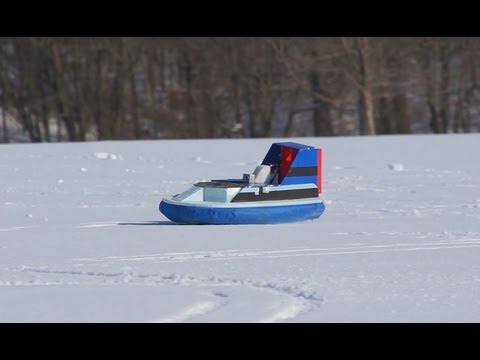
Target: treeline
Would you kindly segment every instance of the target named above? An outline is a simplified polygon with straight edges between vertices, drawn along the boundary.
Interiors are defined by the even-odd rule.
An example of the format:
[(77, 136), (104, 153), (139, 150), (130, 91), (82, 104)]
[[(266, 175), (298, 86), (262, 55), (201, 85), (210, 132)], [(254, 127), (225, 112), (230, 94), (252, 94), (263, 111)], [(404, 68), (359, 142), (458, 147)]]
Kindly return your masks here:
[(466, 132), (480, 131), (480, 90), (478, 80), (480, 68), (480, 38), (132, 38), (0, 38), (0, 141), (9, 142), (12, 123), (18, 125), (33, 142), (123, 139), (318, 136)]

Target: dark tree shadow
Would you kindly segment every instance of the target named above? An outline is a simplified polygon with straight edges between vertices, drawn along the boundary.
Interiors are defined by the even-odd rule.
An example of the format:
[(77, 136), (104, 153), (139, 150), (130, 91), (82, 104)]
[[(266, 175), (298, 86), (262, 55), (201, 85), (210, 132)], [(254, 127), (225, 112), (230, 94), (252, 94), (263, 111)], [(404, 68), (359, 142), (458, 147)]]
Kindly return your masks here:
[(135, 226), (156, 226), (175, 225), (183, 225), (170, 221), (143, 221), (141, 222), (126, 222), (118, 223), (118, 225)]

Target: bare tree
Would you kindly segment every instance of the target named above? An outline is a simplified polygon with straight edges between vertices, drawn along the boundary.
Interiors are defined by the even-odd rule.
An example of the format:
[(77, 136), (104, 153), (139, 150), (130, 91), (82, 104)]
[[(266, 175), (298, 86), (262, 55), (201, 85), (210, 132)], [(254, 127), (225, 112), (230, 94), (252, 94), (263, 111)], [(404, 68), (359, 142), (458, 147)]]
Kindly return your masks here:
[[(295, 136), (301, 135), (328, 136), (348, 134), (407, 134), (422, 127), (435, 133), (480, 131), (480, 86), (477, 75), (480, 64), (480, 42), (478, 38), (271, 38), (51, 38), (0, 38), (0, 72), (1, 142), (10, 141), (7, 117), (17, 122), (32, 141), (71, 141), (156, 138), (162, 137), (189, 138)], [(413, 113), (426, 115), (412, 118)]]
[(359, 132), (363, 135), (372, 135), (376, 134), (375, 117), (374, 88), (375, 76), (374, 70), (375, 66), (374, 62), (376, 46), (377, 42), (373, 41), (370, 38), (363, 37), (359, 38), (340, 38), (345, 52), (345, 74), (350, 80), (352, 85), (357, 89), (358, 95)]

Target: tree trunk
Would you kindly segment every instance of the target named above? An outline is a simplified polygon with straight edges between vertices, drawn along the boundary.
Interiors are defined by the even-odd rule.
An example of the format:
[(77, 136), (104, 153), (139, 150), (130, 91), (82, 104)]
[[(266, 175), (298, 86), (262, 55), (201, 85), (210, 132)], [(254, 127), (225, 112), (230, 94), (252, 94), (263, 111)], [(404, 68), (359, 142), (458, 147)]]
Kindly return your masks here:
[[(156, 108), (156, 98), (155, 94), (157, 85), (155, 68), (151, 57), (147, 51), (145, 61), (146, 77), (146, 81), (148, 89), (148, 113), (150, 118), (153, 122), (153, 126), (154, 136), (156, 138), (161, 129)], [(160, 75), (160, 79), (161, 85), (164, 80), (164, 72), (166, 71), (165, 67), (160, 67), (159, 71)], [(164, 52), (162, 52), (162, 59), (165, 57)], [(162, 65), (166, 63), (163, 60)], [(174, 129), (176, 127), (172, 124)]]
[(40, 90), (42, 99), (41, 100), (40, 110), (41, 122), (43, 126), (45, 136), (44, 137), (47, 142), (51, 142), (51, 137), (49, 123), (48, 115), (49, 115), (46, 98), (46, 93), (43, 87), (43, 85), (40, 85)]
[(275, 104), (273, 99), (270, 97), (264, 100), (268, 103), (264, 105), (266, 109), (264, 109), (260, 114), (262, 122), (262, 137), (271, 137), (272, 135), (272, 124)]
[(449, 116), (448, 112), (449, 104), (449, 95), (448, 93), (450, 80), (449, 69), (449, 61), (447, 53), (448, 49), (448, 44), (442, 42), (440, 49), (440, 61), (441, 65), (440, 82), (440, 104), (441, 132), (446, 134), (449, 130)]
[(319, 98), (320, 94), (324, 93), (321, 83), (320, 75), (317, 71), (313, 71), (310, 75), (310, 86), (314, 100), (314, 108), (313, 112), (312, 117), (314, 132), (314, 136), (331, 136), (334, 134), (333, 130), (331, 114), (331, 105), (330, 103)]
[(20, 112), (20, 118), (23, 126), (27, 131), (29, 135), (30, 141), (36, 143), (41, 142), (41, 137), (39, 133), (39, 129), (35, 124), (31, 116), (23, 107), (18, 107), (21, 109)]
[[(72, 115), (76, 124), (78, 123), (77, 140), (81, 141), (85, 141), (88, 124), (88, 110), (89, 106), (86, 101), (84, 89), (88, 86), (87, 70), (81, 63), (72, 65), (73, 77), (73, 90), (75, 95), (72, 101), (74, 106), (73, 107)], [(78, 62), (81, 62), (83, 56), (80, 42), (76, 39), (74, 51), (75, 57)]]
[(248, 119), (248, 123), (249, 137), (255, 138), (259, 136), (257, 134), (256, 127), (255, 114), (253, 110), (253, 106), (251, 96), (251, 92), (250, 87), (251, 86), (247, 85), (246, 100)]
[(374, 109), (373, 102), (373, 98), (371, 92), (365, 89), (360, 89), (358, 97), (359, 105), (359, 129), (360, 135), (375, 135), (376, 131), (374, 115), (373, 111)]
[(363, 115), (362, 113), (364, 127), (363, 132), (360, 133), (363, 135), (376, 135), (375, 121), (373, 99), (373, 95), (368, 85), (360, 93), (361, 108), (363, 111)]
[(195, 107), (195, 103), (193, 81), (193, 71), (191, 62), (188, 54), (185, 54), (184, 59), (185, 63), (184, 70), (185, 74), (186, 106), (185, 112), (186, 112), (188, 127), (189, 136), (196, 138), (199, 138), (202, 132), (201, 125), (196, 115)]
[(239, 135), (239, 130), (244, 128), (244, 125), (242, 121), (241, 110), (241, 99), (239, 90), (240, 86), (237, 73), (235, 73), (231, 76), (232, 96), (232, 102), (233, 102), (232, 106), (234, 110), (235, 132), (230, 134), (236, 137), (238, 133)]
[(377, 134), (391, 134), (395, 132), (392, 126), (392, 120), (391, 115), (392, 117), (391, 102), (385, 97), (383, 97), (378, 100), (378, 115), (376, 125)]
[(9, 137), (7, 124), (6, 113), (4, 106), (5, 106), (5, 101), (3, 101), (2, 104), (2, 142), (4, 143), (8, 143), (9, 141)]
[(394, 119), (394, 123), (396, 124), (396, 132), (400, 134), (411, 134), (411, 121), (410, 114), (408, 106), (408, 102), (405, 94), (400, 94), (393, 97), (392, 102), (392, 107)]
[(57, 109), (58, 115), (62, 120), (65, 124), (68, 136), (69, 141), (77, 141), (77, 132), (73, 117), (71, 115), (70, 103), (68, 97), (68, 92), (67, 85), (63, 78), (65, 74), (62, 60), (59, 51), (57, 44), (56, 44), (55, 39), (52, 44), (52, 55), (53, 61), (55, 68), (55, 83), (57, 99)]
[(426, 104), (429, 110), (430, 114), (430, 121), (429, 125), (433, 133), (437, 134), (442, 132), (442, 120), (438, 110), (439, 108), (438, 101), (439, 97), (438, 92), (439, 87), (438, 84), (439, 80), (437, 75), (436, 66), (435, 60), (439, 58), (439, 50), (438, 43), (434, 43), (433, 48), (429, 52), (425, 54), (426, 60), (424, 72), (425, 76), (424, 78), (425, 84), (426, 100)]
[(437, 134), (442, 132), (441, 129), (441, 123), (435, 106), (431, 101), (427, 101), (427, 105), (430, 112), (431, 116), (430, 126), (433, 132)]
[(57, 142), (61, 142), (63, 137), (62, 134), (62, 124), (61, 117), (59, 116), (56, 117), (57, 121)]
[(92, 80), (95, 85), (93, 90), (95, 96), (93, 100), (93, 120), (96, 125), (97, 129), (97, 140), (105, 140), (105, 134), (103, 117), (104, 115), (103, 106), (104, 106), (102, 102), (103, 98), (104, 87), (103, 84), (105, 80), (103, 74), (103, 63), (102, 56), (99, 50), (95, 56), (95, 63), (93, 69), (94, 73), (94, 77)]
[(284, 136), (287, 137), (292, 137), (294, 134), (294, 120), (295, 116), (301, 88), (297, 87), (291, 97), (291, 101), (290, 103), (287, 121), (284, 131)]
[(460, 64), (458, 82), (457, 95), (457, 99), (455, 108), (454, 123), (453, 129), (455, 133), (462, 132), (466, 132), (465, 105), (466, 80), (468, 68), (467, 54), (468, 44), (468, 39), (466, 40), (464, 39), (461, 44), (460, 55)]
[(360, 129), (362, 135), (375, 135), (376, 133), (374, 111), (374, 102), (372, 84), (372, 71), (369, 53), (370, 53), (370, 49), (369, 40), (365, 37), (360, 39), (359, 53), (360, 79), (361, 88), (360, 91), (360, 101), (361, 105), (360, 108), (363, 113), (361, 116), (361, 124)]
[(130, 111), (132, 118), (134, 129), (135, 139), (139, 139), (142, 138), (141, 130), (140, 125), (138, 113), (138, 101), (136, 88), (135, 77), (134, 69), (132, 69), (130, 76), (130, 101), (131, 99), (130, 105), (131, 111)]
[(314, 136), (333, 136), (334, 134), (332, 126), (331, 111), (331, 105), (327, 102), (322, 101), (317, 99), (316, 105), (313, 111), (313, 118)]

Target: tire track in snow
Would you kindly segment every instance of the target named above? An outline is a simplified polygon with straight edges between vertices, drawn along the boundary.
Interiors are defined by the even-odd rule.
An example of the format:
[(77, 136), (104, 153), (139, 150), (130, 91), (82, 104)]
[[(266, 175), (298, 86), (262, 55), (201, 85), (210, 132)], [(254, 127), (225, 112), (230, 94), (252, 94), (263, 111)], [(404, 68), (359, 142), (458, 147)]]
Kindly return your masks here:
[(107, 227), (116, 226), (120, 224), (118, 221), (113, 221), (111, 222), (105, 222), (91, 223), (81, 224), (74, 227), (76, 228), (92, 228)]
[[(321, 306), (323, 299), (319, 294), (305, 286), (300, 287), (294, 284), (289, 284), (284, 281), (270, 281), (211, 276), (206, 277), (191, 275), (183, 275), (172, 273), (161, 274), (155, 273), (141, 273), (129, 271), (107, 272), (52, 269), (45, 267), (31, 267), (23, 266), (20, 271), (55, 275), (54, 274), (90, 277), (95, 279), (102, 278), (108, 278), (105, 282), (111, 285), (117, 284), (144, 285), (178, 285), (189, 286), (193, 285), (204, 286), (243, 286), (271, 292), (287, 297), (288, 301), (269, 318), (258, 320), (262, 322), (274, 322), (292, 319), (300, 314), (310, 311)], [(209, 302), (202, 302), (186, 309), (180, 313), (161, 319), (162, 322), (173, 322), (182, 321), (214, 311), (227, 304), (228, 293), (213, 291), (212, 294), (224, 300)]]
[(0, 281), (0, 286), (54, 286), (75, 285), (77, 285), (81, 284), (78, 282), (59, 282), (51, 281), (31, 280), (27, 281), (21, 280), (13, 280), (11, 281)]
[(13, 231), (25, 229), (32, 228), (36, 227), (34, 226), (14, 226), (16, 227), (4, 228), (0, 228), (0, 232)]
[(179, 312), (163, 318), (157, 319), (151, 322), (158, 323), (173, 323), (184, 322), (198, 316), (202, 316), (215, 310), (222, 305), (219, 301), (203, 301), (194, 304), (186, 308)]
[(101, 258), (84, 258), (74, 259), (74, 261), (101, 262), (115, 262), (144, 261), (171, 260), (176, 262), (184, 260), (203, 259), (208, 259), (214, 257), (225, 255), (227, 257), (231, 257), (251, 255), (255, 255), (262, 249), (226, 249), (228, 250), (214, 251), (204, 251), (182, 252), (177, 252), (157, 254), (132, 255), (126, 256), (112, 256)]
[(469, 248), (475, 248), (480, 247), (480, 239), (464, 239), (462, 240), (448, 240), (431, 242), (413, 243), (381, 244), (373, 244), (369, 245), (361, 244), (351, 244), (338, 247), (313, 248), (277, 250), (244, 249), (244, 250), (231, 249), (218, 251), (207, 251), (172, 253), (151, 254), (107, 257), (99, 258), (84, 258), (72, 259), (77, 262), (104, 263), (130, 263), (137, 262), (164, 263), (194, 261), (221, 261), (228, 260), (257, 258), (264, 259), (310, 256), (318, 256), (388, 252), (439, 250)]
[(270, 317), (264, 318), (258, 321), (260, 323), (269, 323), (280, 322), (293, 319), (304, 312), (308, 311), (305, 305), (300, 301), (293, 301), (290, 303), (285, 305), (272, 315)]
[(23, 266), (19, 271), (26, 272), (81, 276), (117, 278), (157, 280), (157, 283), (161, 282), (178, 285), (190, 285), (193, 283), (200, 283), (206, 285), (241, 285), (273, 290), (296, 297), (311, 301), (322, 301), (322, 297), (317, 294), (313, 291), (304, 288), (300, 288), (295, 285), (287, 285), (281, 284), (277, 281), (270, 281), (246, 279), (240, 279), (229, 277), (210, 276), (206, 277), (191, 275), (183, 275), (172, 273), (166, 273), (162, 274), (154, 273), (141, 273), (129, 271), (107, 272), (71, 270), (66, 270), (50, 269), (47, 267), (33, 267)]

